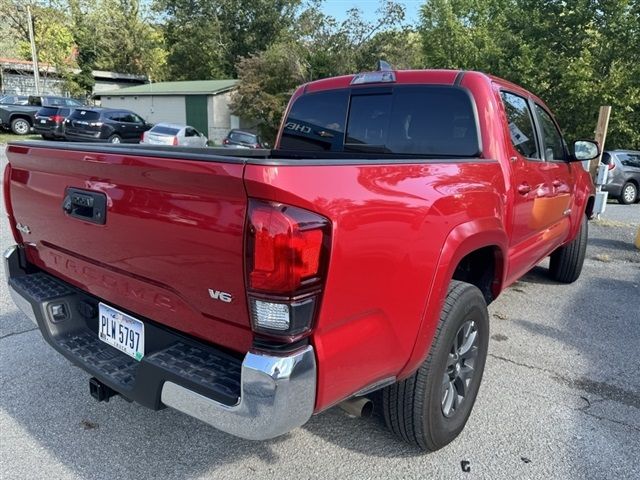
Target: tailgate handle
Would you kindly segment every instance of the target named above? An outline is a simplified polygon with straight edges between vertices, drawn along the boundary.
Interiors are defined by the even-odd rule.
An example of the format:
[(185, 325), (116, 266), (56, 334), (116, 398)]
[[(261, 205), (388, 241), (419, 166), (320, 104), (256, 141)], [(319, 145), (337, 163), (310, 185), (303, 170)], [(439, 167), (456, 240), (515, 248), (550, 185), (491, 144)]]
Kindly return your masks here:
[(78, 189), (70, 187), (66, 189), (65, 195), (62, 207), (64, 212), (69, 216), (98, 224), (105, 224), (106, 220), (106, 195), (101, 192), (97, 192)]

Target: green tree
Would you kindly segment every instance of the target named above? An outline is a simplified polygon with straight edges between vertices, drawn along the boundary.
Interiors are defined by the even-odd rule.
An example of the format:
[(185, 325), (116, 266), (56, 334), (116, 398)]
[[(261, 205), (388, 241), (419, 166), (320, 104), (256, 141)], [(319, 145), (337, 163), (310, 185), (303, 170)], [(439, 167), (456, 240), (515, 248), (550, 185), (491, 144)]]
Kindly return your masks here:
[[(390, 1), (383, 2), (378, 12), (378, 20), (371, 22), (365, 21), (358, 9), (352, 10), (348, 18), (340, 22), (322, 12), (321, 2), (315, 1), (297, 14), (293, 28), (282, 33), (279, 39), (264, 51), (242, 59), (236, 64), (240, 82), (235, 93), (231, 107), (234, 114), (259, 121), (262, 133), (268, 140), (273, 140), (288, 101), (297, 86), (316, 79), (372, 69), (382, 53), (398, 53), (398, 59), (407, 59), (406, 51), (418, 52), (418, 39), (413, 38), (413, 51), (407, 44), (409, 32), (399, 29), (404, 18), (404, 7)], [(400, 56), (402, 42), (406, 47)], [(396, 58), (386, 58), (393, 63)]]
[(281, 32), (290, 27), (300, 0), (222, 0), (213, 2), (209, 0), (154, 0), (154, 7), (164, 24), (164, 33), (168, 49), (168, 74), (170, 78), (179, 80), (236, 77), (236, 62), (240, 59), (264, 50), (277, 40)]
[(599, 105), (612, 105), (613, 109), (606, 147), (640, 148), (640, 52), (639, 43), (640, 16), (638, 2), (630, 0), (550, 0), (543, 2), (535, 0), (457, 0), (428, 0), (422, 8), (419, 30), (422, 38), (425, 65), (432, 68), (456, 68), (486, 71), (522, 85), (543, 98), (554, 111), (568, 138), (592, 137)]

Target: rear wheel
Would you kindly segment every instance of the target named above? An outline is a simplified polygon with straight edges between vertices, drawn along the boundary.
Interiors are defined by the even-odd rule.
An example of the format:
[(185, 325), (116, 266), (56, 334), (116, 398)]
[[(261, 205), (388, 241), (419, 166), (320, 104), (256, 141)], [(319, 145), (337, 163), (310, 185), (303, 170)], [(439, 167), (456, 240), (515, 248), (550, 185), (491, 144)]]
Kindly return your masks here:
[(471, 284), (453, 280), (450, 285), (437, 330), (427, 359), (412, 376), (386, 388), (383, 392), (383, 407), (386, 424), (394, 433), (407, 442), (429, 451), (440, 449), (455, 439), (464, 428), (473, 407), (481, 382), (488, 349), (489, 323), (486, 302), (480, 290)]
[(12, 120), (10, 126), (13, 133), (17, 135), (24, 135), (28, 134), (31, 128), (29, 121), (23, 118), (17, 118)]
[(109, 143), (121, 143), (121, 141), (122, 141), (120, 136), (116, 134), (115, 134), (111, 136), (110, 136), (108, 140)]
[(588, 238), (588, 220), (586, 216), (583, 216), (581, 225), (578, 234), (574, 240), (568, 244), (559, 248), (551, 254), (549, 272), (551, 277), (555, 280), (564, 283), (571, 283), (575, 281), (579, 278), (583, 266)]
[(635, 184), (630, 182), (626, 182), (623, 187), (619, 198), (619, 202), (626, 205), (630, 204), (635, 203), (638, 196), (638, 189)]

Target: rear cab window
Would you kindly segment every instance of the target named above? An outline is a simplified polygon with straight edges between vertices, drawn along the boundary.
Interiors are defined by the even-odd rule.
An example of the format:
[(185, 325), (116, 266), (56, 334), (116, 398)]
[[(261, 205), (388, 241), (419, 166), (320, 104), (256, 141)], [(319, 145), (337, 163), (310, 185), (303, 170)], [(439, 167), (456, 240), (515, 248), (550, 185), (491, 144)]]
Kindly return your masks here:
[(386, 155), (403, 155), (437, 157), (474, 157), (480, 154), (480, 143), (473, 99), (467, 91), (459, 87), (439, 85), (395, 85), (333, 90), (303, 95), (295, 101), (284, 124), (280, 146), (282, 150), (349, 152), (372, 153)]

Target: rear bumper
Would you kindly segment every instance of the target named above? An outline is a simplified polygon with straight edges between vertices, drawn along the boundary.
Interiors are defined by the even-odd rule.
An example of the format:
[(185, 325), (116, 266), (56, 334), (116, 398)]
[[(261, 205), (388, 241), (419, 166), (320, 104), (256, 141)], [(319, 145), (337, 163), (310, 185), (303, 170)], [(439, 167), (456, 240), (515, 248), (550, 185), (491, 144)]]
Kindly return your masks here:
[[(208, 345), (145, 320), (145, 357), (139, 362), (99, 340), (97, 333), (97, 299), (50, 275), (28, 265), (20, 248), (14, 245), (4, 253), (5, 271), (10, 293), (17, 306), (37, 325), (46, 341), (68, 359), (126, 398), (154, 409), (169, 406), (233, 435), (251, 440), (264, 440), (283, 434), (305, 423), (313, 413), (316, 388), (316, 362), (313, 347), (309, 346), (285, 356), (277, 356), (251, 350), (242, 360)], [(66, 319), (54, 321), (52, 307), (64, 304)]]

